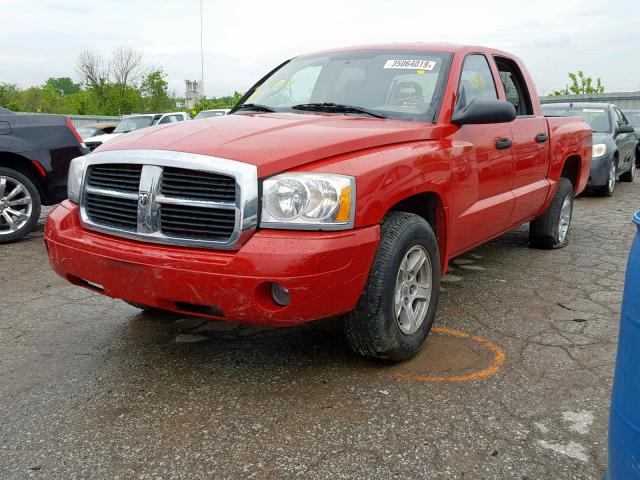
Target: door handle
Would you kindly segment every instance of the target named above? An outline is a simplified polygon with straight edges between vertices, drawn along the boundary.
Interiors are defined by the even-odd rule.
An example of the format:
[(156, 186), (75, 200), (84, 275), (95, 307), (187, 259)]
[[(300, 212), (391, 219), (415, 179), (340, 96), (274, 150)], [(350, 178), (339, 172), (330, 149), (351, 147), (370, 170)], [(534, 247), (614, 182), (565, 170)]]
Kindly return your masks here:
[(512, 145), (512, 140), (508, 138), (504, 138), (496, 141), (496, 148), (499, 150), (507, 149), (511, 147)]
[(548, 136), (544, 133), (538, 133), (535, 138), (536, 142), (541, 143), (543, 143), (547, 141), (548, 140)]

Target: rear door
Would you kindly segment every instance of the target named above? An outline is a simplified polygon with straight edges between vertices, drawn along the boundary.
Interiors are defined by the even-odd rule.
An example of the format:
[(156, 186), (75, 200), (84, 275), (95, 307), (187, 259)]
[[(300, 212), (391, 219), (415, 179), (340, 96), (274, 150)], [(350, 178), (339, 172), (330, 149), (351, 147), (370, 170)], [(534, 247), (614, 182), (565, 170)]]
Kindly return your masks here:
[(550, 184), (548, 180), (548, 171), (550, 154), (549, 139), (549, 134), (544, 116), (535, 116), (531, 99), (525, 79), (517, 63), (507, 57), (494, 57), (506, 98), (516, 108), (517, 118), (512, 124), (512, 133), (514, 164), (513, 190), (515, 201), (509, 224), (515, 226), (530, 220), (538, 213), (546, 198)]
[[(506, 123), (493, 124), (464, 125), (450, 137), (455, 142), (464, 147), (453, 155), (452, 162), (454, 183), (453, 216), (455, 226), (451, 240), (451, 252), (455, 255), (503, 232), (510, 217), (513, 206), (513, 195), (511, 191), (513, 171), (513, 162), (511, 144), (511, 123)], [(455, 109), (463, 108), (476, 98), (499, 99), (494, 76), (488, 60), (484, 54), (474, 53), (466, 56), (462, 66)]]
[[(634, 152), (636, 143), (635, 133), (621, 133), (616, 135), (614, 131), (615, 141), (618, 147), (619, 157), (619, 163), (618, 168), (620, 173), (624, 173), (630, 169), (633, 162)], [(613, 107), (615, 127), (617, 128), (627, 126), (629, 125), (628, 121), (622, 112), (617, 107)]]

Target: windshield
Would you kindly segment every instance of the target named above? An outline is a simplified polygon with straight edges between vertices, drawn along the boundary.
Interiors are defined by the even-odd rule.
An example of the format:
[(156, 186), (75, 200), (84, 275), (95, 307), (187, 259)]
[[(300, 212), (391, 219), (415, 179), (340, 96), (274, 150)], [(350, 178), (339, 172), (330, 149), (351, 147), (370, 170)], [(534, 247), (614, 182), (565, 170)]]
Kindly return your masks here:
[(606, 108), (556, 106), (550, 105), (543, 105), (542, 107), (543, 113), (547, 116), (582, 116), (591, 127), (593, 132), (598, 133), (610, 133), (611, 131), (610, 116)]
[(224, 111), (218, 111), (220, 110), (216, 111), (202, 111), (197, 114), (195, 118), (196, 119), (208, 118), (213, 117), (226, 115)]
[(640, 111), (625, 111), (624, 113), (626, 117), (630, 124), (636, 128), (640, 128)]
[(99, 128), (91, 127), (80, 127), (76, 129), (76, 130), (80, 136), (84, 139), (94, 136), (100, 129)]
[[(291, 60), (255, 87), (245, 104), (255, 104), (276, 111), (307, 113), (313, 110), (331, 113), (335, 106), (356, 107), (389, 118), (432, 122), (440, 104), (443, 87), (451, 60), (451, 54), (440, 52), (385, 50), (363, 50), (298, 57)], [(342, 109), (343, 113), (359, 115), (366, 113), (352, 110), (348, 111)], [(301, 105), (307, 106), (303, 109), (291, 108)], [(250, 110), (248, 105), (244, 111)], [(341, 113), (336, 107), (335, 112)]]
[(121, 121), (118, 125), (114, 131), (114, 133), (126, 133), (135, 130), (151, 126), (153, 124), (154, 116), (137, 116), (135, 117), (129, 117)]

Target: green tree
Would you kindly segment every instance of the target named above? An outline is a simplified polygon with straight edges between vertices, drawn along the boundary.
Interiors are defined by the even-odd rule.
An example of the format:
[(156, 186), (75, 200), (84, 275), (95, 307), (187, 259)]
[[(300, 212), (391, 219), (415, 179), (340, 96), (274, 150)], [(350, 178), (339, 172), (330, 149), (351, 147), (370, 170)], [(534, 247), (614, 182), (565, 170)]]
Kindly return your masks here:
[(564, 89), (552, 91), (551, 95), (557, 96), (561, 95), (580, 94), (595, 94), (604, 93), (605, 88), (599, 76), (596, 80), (595, 85), (592, 77), (584, 75), (583, 71), (579, 71), (576, 73), (569, 72), (568, 75), (572, 83)]
[(160, 112), (164, 110), (173, 108), (173, 101), (169, 95), (168, 88), (168, 83), (166, 79), (166, 75), (162, 69), (160, 68), (148, 73), (142, 82), (140, 89), (147, 110), (153, 112)]
[(77, 93), (80, 91), (81, 87), (79, 84), (74, 83), (70, 77), (50, 77), (45, 83), (44, 87), (53, 89), (61, 95), (65, 95)]
[(18, 87), (14, 84), (0, 83), (0, 106), (14, 111), (18, 111), (19, 109), (18, 98), (19, 100), (20, 91)]
[(194, 105), (193, 110), (197, 113), (202, 110), (219, 109), (228, 109), (232, 108), (237, 104), (244, 94), (240, 92), (235, 91), (233, 95), (224, 96), (222, 97), (202, 98)]

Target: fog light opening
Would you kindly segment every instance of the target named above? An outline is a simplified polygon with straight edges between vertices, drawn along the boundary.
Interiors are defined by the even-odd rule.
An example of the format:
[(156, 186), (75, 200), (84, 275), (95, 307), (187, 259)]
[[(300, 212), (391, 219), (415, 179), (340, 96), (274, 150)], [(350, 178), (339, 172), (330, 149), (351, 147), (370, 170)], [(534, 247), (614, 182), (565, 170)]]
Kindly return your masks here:
[(278, 305), (283, 307), (289, 305), (290, 301), (290, 293), (288, 289), (282, 285), (274, 281), (271, 286), (271, 295), (274, 302)]

